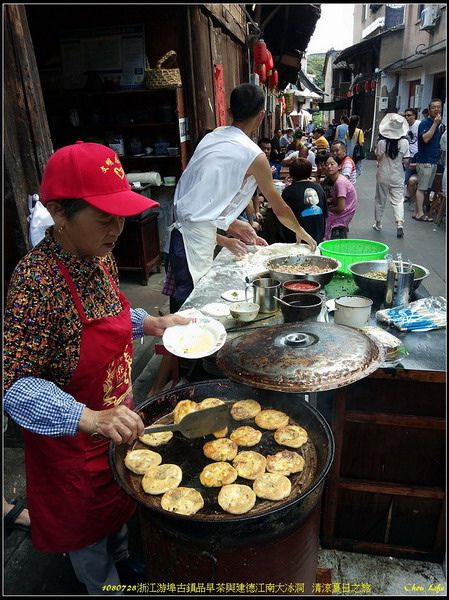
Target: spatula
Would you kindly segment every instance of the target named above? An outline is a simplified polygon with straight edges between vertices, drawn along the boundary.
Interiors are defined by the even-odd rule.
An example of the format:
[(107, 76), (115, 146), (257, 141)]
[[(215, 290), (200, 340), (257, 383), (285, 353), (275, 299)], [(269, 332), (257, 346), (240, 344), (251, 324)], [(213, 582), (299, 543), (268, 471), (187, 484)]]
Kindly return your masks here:
[(227, 426), (229, 418), (229, 408), (227, 404), (222, 404), (211, 408), (200, 410), (187, 414), (178, 424), (160, 425), (145, 428), (144, 433), (149, 434), (168, 431), (179, 431), (187, 438), (194, 438), (201, 437), (219, 430)]

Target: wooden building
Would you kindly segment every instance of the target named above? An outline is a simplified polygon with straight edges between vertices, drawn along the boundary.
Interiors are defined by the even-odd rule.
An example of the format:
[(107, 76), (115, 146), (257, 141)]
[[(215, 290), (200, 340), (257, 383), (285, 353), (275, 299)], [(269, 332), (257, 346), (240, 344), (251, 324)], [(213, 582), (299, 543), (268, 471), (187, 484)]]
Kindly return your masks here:
[[(253, 67), (252, 48), (259, 35), (264, 34), (273, 48), (273, 56), (280, 69), (280, 80), (295, 83), (300, 57), (296, 49), (305, 50), (320, 14), (319, 5), (249, 5), (227, 4), (139, 4), (124, 5), (80, 4), (54, 5), (4, 5), (5, 57), (5, 93), (4, 97), (5, 151), (4, 222), (6, 256), (4, 278), (6, 283), (17, 261), (28, 249), (28, 196), (39, 192), (39, 185), (45, 163), (56, 148), (80, 139), (102, 142), (111, 132), (151, 145), (161, 138), (180, 146), (179, 157), (158, 164), (161, 175), (180, 175), (202, 130), (226, 124), (229, 94), (236, 85), (250, 80)], [(147, 93), (126, 72), (126, 60), (134, 61), (135, 72), (153, 67), (171, 49), (175, 51), (182, 84), (174, 100), (167, 91)], [(145, 157), (139, 161), (124, 159), (125, 171), (140, 170), (142, 164), (154, 166), (156, 157)], [(274, 127), (277, 101), (269, 100), (269, 116), (260, 133), (266, 136)], [(135, 43), (129, 43), (124, 51), (123, 39), (128, 32), (135, 36)], [(164, 120), (161, 114), (170, 108), (177, 114)], [(115, 120), (106, 121), (104, 113), (115, 113)], [(98, 73), (104, 87), (99, 89)], [(167, 61), (162, 67), (175, 66)], [(145, 61), (142, 65), (141, 47)]]

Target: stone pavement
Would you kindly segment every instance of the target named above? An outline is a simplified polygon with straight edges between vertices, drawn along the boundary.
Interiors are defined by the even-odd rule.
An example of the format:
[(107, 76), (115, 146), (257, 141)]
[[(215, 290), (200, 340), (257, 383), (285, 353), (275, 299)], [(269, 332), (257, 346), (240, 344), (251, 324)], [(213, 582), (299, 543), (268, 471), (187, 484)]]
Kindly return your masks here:
[[(382, 232), (376, 232), (371, 228), (374, 221), (374, 200), (376, 161), (365, 159), (362, 173), (357, 184), (359, 205), (350, 227), (350, 237), (381, 241), (389, 245), (392, 255), (402, 251), (404, 257), (428, 268), (431, 274), (424, 284), (430, 295), (446, 296), (446, 220), (438, 227), (432, 223), (418, 222), (411, 218), (412, 207), (406, 204), (405, 215), (404, 238), (398, 240), (391, 206), (386, 206)], [(85, 595), (84, 586), (78, 582), (73, 572), (68, 556), (61, 554), (42, 553), (33, 549), (28, 533), (14, 531), (4, 538), (4, 562), (3, 595), (54, 596), (74, 596)], [(319, 567), (332, 570), (332, 581), (360, 583), (369, 581), (376, 582), (377, 595), (406, 595), (403, 585), (412, 583), (427, 590), (429, 584), (445, 586), (445, 568), (438, 564), (409, 560), (403, 560), (330, 550), (322, 550), (319, 555)], [(133, 307), (142, 307), (152, 314), (168, 313), (168, 301), (160, 292), (164, 278), (163, 274), (154, 273), (149, 277), (149, 286), (142, 286), (135, 275), (128, 274), (121, 276), (121, 287)], [(25, 497), (25, 479), (22, 448), (6, 446), (4, 454), (4, 494), (7, 499)], [(155, 368), (149, 369), (147, 365), (153, 355), (154, 340), (145, 340), (142, 345), (138, 339), (134, 346), (135, 355), (134, 360), (133, 380), (143, 396), (150, 389)], [(134, 517), (130, 524), (130, 547), (132, 551), (142, 551), (138, 519)]]

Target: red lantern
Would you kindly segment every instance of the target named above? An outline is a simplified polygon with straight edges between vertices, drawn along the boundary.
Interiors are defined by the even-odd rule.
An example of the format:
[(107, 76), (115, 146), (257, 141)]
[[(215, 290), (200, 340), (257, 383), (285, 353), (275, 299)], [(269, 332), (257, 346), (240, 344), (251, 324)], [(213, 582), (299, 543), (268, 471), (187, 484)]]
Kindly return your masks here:
[(352, 94), (351, 95), (351, 91), (348, 90), (347, 94), (347, 98), (350, 98)]
[(361, 89), (361, 85), (359, 84), (358, 83), (355, 87), (355, 91), (358, 95), (360, 93)]
[(254, 62), (257, 64), (265, 64), (267, 60), (267, 48), (265, 43), (263, 39), (259, 39), (255, 44), (253, 50), (254, 58)]
[(278, 85), (278, 73), (276, 69), (275, 68), (272, 72), (271, 76), (269, 78), (269, 83), (270, 87), (274, 87)]
[(267, 59), (263, 62), (265, 62), (266, 70), (268, 71), (273, 70), (274, 66), (274, 63), (271, 52), (267, 50)]
[(376, 88), (376, 80), (372, 79), (374, 80), (371, 80), (370, 85), (371, 90), (375, 90)]
[(368, 81), (366, 81), (364, 85), (364, 89), (365, 93), (369, 92), (370, 88), (370, 82)]
[(264, 83), (266, 80), (266, 68), (265, 64), (255, 64), (254, 67), (254, 73), (258, 74), (260, 83)]

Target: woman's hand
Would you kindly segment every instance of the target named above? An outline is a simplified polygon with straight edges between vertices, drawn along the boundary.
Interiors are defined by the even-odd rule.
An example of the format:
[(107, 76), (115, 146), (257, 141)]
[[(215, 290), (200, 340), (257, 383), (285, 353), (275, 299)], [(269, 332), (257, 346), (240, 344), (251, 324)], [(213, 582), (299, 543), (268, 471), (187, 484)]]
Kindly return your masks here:
[(175, 325), (182, 325), (190, 323), (190, 319), (179, 315), (169, 314), (161, 317), (146, 316), (143, 323), (143, 329), (145, 334), (159, 337), (162, 336), (167, 327)]
[(225, 236), (219, 236), (224, 238), (220, 240), (220, 245), (227, 248), (232, 253), (237, 256), (242, 256), (248, 253), (248, 249), (246, 244), (236, 238), (229, 238)]
[(116, 444), (127, 443), (131, 443), (140, 436), (142, 436), (144, 431), (144, 425), (139, 415), (131, 410), (123, 404), (114, 408), (100, 411), (94, 411), (86, 407), (81, 414), (78, 430), (85, 433), (90, 434), (97, 433), (111, 440)]

